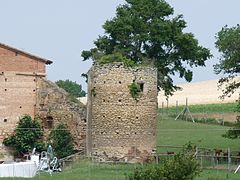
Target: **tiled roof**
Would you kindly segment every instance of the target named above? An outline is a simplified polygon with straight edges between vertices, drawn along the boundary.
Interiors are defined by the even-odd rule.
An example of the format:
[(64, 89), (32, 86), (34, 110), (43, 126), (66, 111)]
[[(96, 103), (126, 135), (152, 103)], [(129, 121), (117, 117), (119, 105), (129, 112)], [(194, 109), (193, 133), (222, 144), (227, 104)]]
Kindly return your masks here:
[(38, 57), (40, 56), (33, 55), (27, 52), (11, 47), (2, 43), (0, 43), (0, 47), (1, 47), (8, 50), (18, 53), (33, 59), (44, 62), (45, 64), (49, 64), (53, 63), (52, 61), (44, 58)]

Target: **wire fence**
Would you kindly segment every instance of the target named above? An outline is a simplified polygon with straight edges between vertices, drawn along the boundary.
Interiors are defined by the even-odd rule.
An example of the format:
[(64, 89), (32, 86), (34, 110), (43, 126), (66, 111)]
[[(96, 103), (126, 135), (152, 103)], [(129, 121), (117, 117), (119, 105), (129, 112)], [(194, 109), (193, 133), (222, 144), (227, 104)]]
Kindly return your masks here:
[[(133, 173), (134, 169), (149, 166), (149, 164), (139, 163), (132, 164), (124, 162), (113, 161), (103, 162), (98, 161), (93, 158), (82, 157), (77, 160), (65, 160), (61, 167), (63, 172), (51, 172), (53, 173), (46, 172), (42, 172), (35, 174), (33, 179), (52, 179), (52, 180), (56, 179), (60, 180), (61, 179), (67, 180), (90, 179), (126, 179), (127, 175)], [(214, 151), (201, 151), (196, 154), (196, 158), (200, 164), (202, 169), (215, 169), (216, 171), (220, 171), (225, 170), (225, 174), (229, 173), (232, 174), (236, 170), (238, 165), (240, 165), (239, 156), (234, 156), (232, 153), (230, 156), (226, 155), (216, 155)], [(162, 159), (171, 158), (175, 155), (167, 152), (166, 154), (159, 154), (153, 157), (148, 157), (156, 160), (151, 163), (157, 164), (161, 166)], [(17, 166), (15, 166), (15, 169), (12, 169), (12, 173), (10, 173), (10, 178), (5, 179), (20, 179), (16, 173)], [(29, 165), (28, 167), (26, 166), (21, 170), (28, 174), (32, 175), (32, 167)], [(240, 173), (238, 173), (238, 178), (240, 177)], [(1, 177), (5, 176), (0, 176)]]
[(159, 106), (159, 110), (158, 112), (159, 116), (166, 116), (171, 117), (177, 119), (182, 119), (182, 120), (198, 122), (198, 123), (215, 124), (225, 126), (234, 126), (234, 125), (239, 118), (240, 121), (240, 114), (237, 110), (237, 103), (235, 102), (230, 103), (214, 104), (207, 104), (189, 105), (189, 101), (186, 97), (186, 101), (184, 104), (180, 104), (177, 100), (173, 106), (173, 104), (169, 105), (168, 101), (160, 102)]
[[(159, 111), (158, 126), (157, 131), (158, 145), (154, 154), (148, 156), (143, 160), (138, 156), (134, 156), (131, 158), (137, 160), (133, 163), (124, 161), (120, 161), (116, 159), (101, 161), (94, 156), (87, 157), (81, 152), (60, 160), (60, 163), (62, 172), (53, 172), (53, 173), (42, 171), (35, 174), (33, 179), (38, 179), (42, 180), (48, 179), (55, 180), (82, 180), (109, 179), (114, 180), (127, 179), (127, 175), (133, 173), (135, 168), (148, 166), (152, 164), (161, 166), (163, 160), (172, 158), (183, 149), (182, 145), (188, 142), (187, 135), (197, 134), (200, 137), (204, 137), (208, 132), (208, 135), (216, 135), (216, 132), (219, 132), (218, 135), (224, 134), (230, 127), (225, 120), (222, 122), (217, 118), (217, 124), (225, 126), (226, 127), (218, 126), (212, 127), (212, 126), (201, 128), (194, 128), (188, 125), (183, 127), (173, 126), (170, 124), (165, 124), (163, 129), (162, 126), (162, 122), (173, 121), (181, 112), (184, 113), (185, 104), (184, 106), (177, 105), (174, 110), (164, 106)], [(195, 148), (195, 159), (199, 162), (200, 166), (203, 170), (214, 170), (218, 175), (223, 173), (231, 178), (233, 173), (240, 164), (240, 148), (239, 143), (233, 147), (231, 145), (231, 139), (228, 144), (223, 144), (217, 143), (217, 146), (211, 146), (212, 148), (206, 146), (202, 147), (198, 143)], [(179, 120), (184, 120), (191, 121), (191, 118), (188, 113), (191, 113), (191, 107), (187, 113), (187, 111), (179, 117)], [(9, 168), (8, 171), (12, 171), (12, 177), (6, 179), (20, 179), (15, 176), (16, 175), (15, 171), (17, 167), (13, 164), (13, 169)], [(209, 113), (202, 110), (203, 114), (207, 117), (203, 118), (201, 123), (214, 124), (215, 122), (210, 123), (207, 116)], [(28, 165), (21, 171), (27, 171), (31, 172), (32, 165)], [(235, 179), (240, 179), (240, 169), (235, 177)], [(220, 115), (225, 115), (223, 111)], [(0, 178), (2, 172), (0, 169)], [(196, 118), (192, 115), (196, 122)], [(150, 131), (145, 129), (142, 131)], [(167, 141), (170, 145), (166, 145)], [(136, 144), (132, 145), (136, 147)], [(136, 155), (137, 153), (131, 153)]]

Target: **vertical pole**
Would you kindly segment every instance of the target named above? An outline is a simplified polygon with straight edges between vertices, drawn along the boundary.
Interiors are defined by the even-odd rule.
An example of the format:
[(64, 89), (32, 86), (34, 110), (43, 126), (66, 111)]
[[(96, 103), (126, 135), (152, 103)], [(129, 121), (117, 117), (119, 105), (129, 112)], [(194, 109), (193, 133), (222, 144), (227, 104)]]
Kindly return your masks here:
[(185, 115), (185, 119), (187, 122), (187, 113), (189, 113), (188, 110), (188, 98), (186, 98), (185, 111), (184, 109), (185, 113), (184, 111)]
[(178, 115), (178, 101), (176, 101), (176, 115)]
[(167, 100), (167, 116), (168, 114), (168, 110), (169, 102), (167, 98)]
[(230, 148), (228, 148), (228, 171), (230, 171), (231, 161), (231, 155)]
[(215, 168), (215, 154), (213, 150), (212, 157), (213, 168)]
[(162, 115), (164, 112), (164, 102), (162, 102)]

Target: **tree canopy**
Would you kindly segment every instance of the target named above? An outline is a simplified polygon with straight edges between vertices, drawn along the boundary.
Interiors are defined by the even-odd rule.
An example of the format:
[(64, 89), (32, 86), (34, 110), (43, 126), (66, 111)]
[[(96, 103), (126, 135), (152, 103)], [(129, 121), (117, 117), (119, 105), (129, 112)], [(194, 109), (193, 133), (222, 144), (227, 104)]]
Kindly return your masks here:
[(240, 83), (239, 79), (234, 78), (240, 74), (240, 26), (238, 25), (234, 27), (230, 27), (226, 26), (221, 29), (222, 30), (218, 32), (216, 36), (216, 41), (215, 43), (216, 47), (221, 54), (220, 63), (216, 65), (215, 66), (215, 70), (216, 74), (222, 74), (225, 76), (219, 80), (220, 86), (225, 85), (223, 89), (223, 97), (229, 95), (233, 93), (240, 87)]
[[(216, 47), (221, 54), (220, 60), (219, 64), (215, 65), (215, 70), (216, 74), (222, 74), (225, 76), (219, 80), (219, 85), (224, 87), (222, 89), (223, 93), (222, 97), (229, 96), (239, 89), (240, 85), (240, 78), (234, 78), (240, 74), (240, 27), (238, 24), (237, 26), (231, 27), (225, 26), (217, 33), (216, 37), (216, 41), (215, 43)], [(227, 132), (224, 136), (232, 139), (236, 138), (240, 138), (240, 116), (237, 116), (237, 121), (234, 127), (227, 131)], [(237, 101), (238, 103), (237, 108), (237, 112), (240, 112), (240, 96)]]
[(117, 61), (122, 61), (128, 65), (135, 65), (148, 64), (155, 66), (158, 72), (158, 88), (165, 91), (165, 95), (169, 95), (178, 88), (173, 83), (172, 77), (176, 74), (188, 81), (192, 81), (192, 73), (191, 68), (194, 66), (205, 66), (205, 61), (212, 56), (211, 55), (209, 50), (199, 45), (197, 40), (192, 33), (186, 33), (182, 31), (187, 27), (182, 15), (179, 15), (173, 18), (174, 11), (172, 7), (164, 0), (126, 0), (126, 3), (117, 7), (116, 12), (116, 16), (110, 20), (107, 20), (103, 26), (105, 34), (101, 36), (94, 42), (96, 47), (82, 52), (83, 60), (92, 59), (94, 63), (107, 63)]
[(4, 139), (3, 144), (7, 146), (14, 147), (19, 155), (22, 155), (29, 152), (33, 150), (33, 148), (37, 148), (35, 149), (40, 152), (44, 149), (44, 145), (42, 137), (43, 137), (43, 132), (41, 128), (40, 124), (37, 119), (32, 120), (31, 116), (27, 115), (26, 115), (21, 118), (20, 119), (18, 124), (15, 130), (14, 129), (14, 133), (7, 138)]
[(59, 80), (55, 82), (57, 83), (56, 84), (61, 88), (62, 88), (72, 96), (75, 97), (84, 97), (86, 94), (87, 93), (83, 90), (81, 85), (69, 80)]

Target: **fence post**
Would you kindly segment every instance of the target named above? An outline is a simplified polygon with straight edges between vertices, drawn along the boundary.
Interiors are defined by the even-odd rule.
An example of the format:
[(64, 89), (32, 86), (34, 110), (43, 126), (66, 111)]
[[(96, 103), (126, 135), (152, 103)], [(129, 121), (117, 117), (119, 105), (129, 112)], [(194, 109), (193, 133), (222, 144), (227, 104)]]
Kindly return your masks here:
[(167, 100), (167, 116), (168, 114), (168, 110), (169, 102), (167, 98)]
[(178, 114), (178, 101), (176, 101), (176, 117)]
[(230, 171), (231, 161), (231, 152), (229, 147), (228, 149), (228, 171)]
[(212, 157), (213, 168), (215, 168), (215, 159), (214, 155), (215, 157), (215, 152), (213, 150)]
[(162, 114), (164, 114), (164, 102), (162, 102)]

